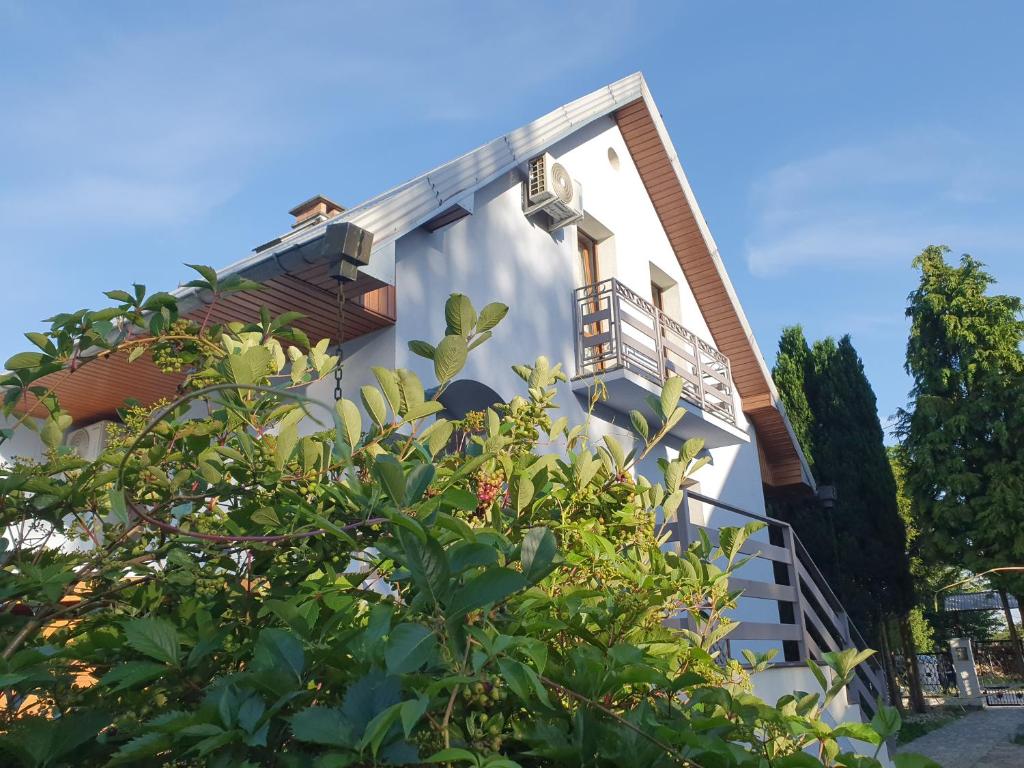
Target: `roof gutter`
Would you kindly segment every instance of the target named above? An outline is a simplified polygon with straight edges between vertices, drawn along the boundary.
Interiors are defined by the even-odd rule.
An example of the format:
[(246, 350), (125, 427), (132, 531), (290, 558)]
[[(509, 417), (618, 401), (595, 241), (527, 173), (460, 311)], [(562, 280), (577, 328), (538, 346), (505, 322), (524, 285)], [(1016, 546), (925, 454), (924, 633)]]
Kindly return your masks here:
[[(314, 236), (303, 239), (286, 237), (272, 247), (260, 251), (217, 272), (218, 279), (236, 275), (259, 283), (296, 272), (317, 264), (331, 265), (331, 275), (342, 282), (351, 282), (357, 278), (359, 268), (369, 265), (374, 234), (345, 220), (329, 223)], [(179, 313), (186, 314), (212, 302), (214, 298), (209, 291), (183, 286), (170, 293), (178, 299)]]

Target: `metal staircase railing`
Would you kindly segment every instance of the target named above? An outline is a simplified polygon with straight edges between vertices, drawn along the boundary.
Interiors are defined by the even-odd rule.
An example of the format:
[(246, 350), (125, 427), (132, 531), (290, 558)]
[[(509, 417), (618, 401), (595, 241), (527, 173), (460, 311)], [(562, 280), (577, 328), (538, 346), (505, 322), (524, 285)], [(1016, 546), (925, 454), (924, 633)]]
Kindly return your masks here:
[[(765, 524), (769, 540), (747, 540), (741, 551), (771, 565), (772, 578), (732, 578), (729, 584), (743, 591), (743, 597), (777, 602), (779, 622), (750, 622), (739, 619), (739, 625), (726, 639), (726, 651), (736, 641), (754, 641), (776, 643), (782, 645), (783, 659), (779, 664), (805, 664), (807, 660), (822, 661), (823, 654), (851, 648), (866, 649), (867, 645), (795, 532), (788, 523), (749, 512), (688, 489), (674, 519), (665, 522), (668, 541), (684, 551), (702, 530), (714, 542), (720, 527), (743, 524), (742, 519), (758, 520)], [(885, 673), (878, 659), (873, 657), (859, 667), (847, 690), (848, 701), (860, 705), (862, 711), (869, 719), (875, 713), (877, 699), (886, 700), (888, 689), (885, 683)], [(737, 517), (741, 520), (721, 519)]]

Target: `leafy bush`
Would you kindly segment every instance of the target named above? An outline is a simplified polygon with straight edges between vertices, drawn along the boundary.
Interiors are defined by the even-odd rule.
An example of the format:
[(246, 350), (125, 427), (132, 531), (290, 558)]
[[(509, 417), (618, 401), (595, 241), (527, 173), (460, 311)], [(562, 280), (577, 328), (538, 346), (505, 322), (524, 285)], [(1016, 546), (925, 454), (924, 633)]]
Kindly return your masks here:
[[(20, 765), (356, 766), (441, 763), (482, 766), (729, 766), (878, 765), (873, 758), (839, 754), (841, 736), (876, 746), (898, 729), (899, 717), (885, 706), (872, 724), (826, 725), (822, 709), (846, 684), (863, 655), (852, 651), (828, 657), (829, 670), (812, 665), (823, 691), (793, 694), (770, 706), (751, 695), (747, 668), (718, 654), (732, 625), (723, 615), (738, 598), (727, 584), (753, 527), (721, 530), (718, 545), (704, 538), (682, 555), (662, 551), (658, 522), (673, 515), (701, 444), (689, 441), (655, 484), (634, 474), (634, 467), (682, 416), (677, 378), (651, 403), (661, 419), (655, 425), (633, 413), (638, 447), (628, 451), (610, 436), (594, 446), (585, 427), (555, 416), (555, 388), (566, 376), (544, 358), (516, 368), (526, 390), (506, 407), (454, 421), (439, 418), (439, 395), (508, 311), (496, 303), (477, 311), (458, 293), (446, 302), (447, 334), (436, 345), (414, 341), (412, 350), (433, 360), (438, 382), (431, 398), (412, 371), (373, 369), (379, 385), (358, 393), (370, 425), (365, 431), (357, 404), (343, 399), (333, 411), (304, 397), (303, 387), (330, 374), (337, 360), (291, 327), (295, 314), (221, 326), (179, 317), (175, 298), (136, 288), (108, 293), (116, 307), (57, 316), (46, 334), (27, 334), (38, 350), (8, 360), (6, 413), (31, 395), (47, 415), (20, 425), (37, 429), (48, 450), (41, 462), (17, 461), (0, 469), (0, 524), (8, 531), (0, 557), (2, 749)], [(129, 407), (99, 460), (85, 462), (60, 444), (70, 419), (42, 377), (113, 354), (146, 359), (183, 376), (180, 398), (153, 408)], [(201, 266), (195, 285), (214, 297), (254, 287), (238, 280), (218, 283), (212, 270)], [(668, 629), (666, 620), (688, 616), (687, 629)], [(748, 656), (747, 666), (759, 671), (770, 659)], [(321, 431), (302, 433), (316, 419)]]

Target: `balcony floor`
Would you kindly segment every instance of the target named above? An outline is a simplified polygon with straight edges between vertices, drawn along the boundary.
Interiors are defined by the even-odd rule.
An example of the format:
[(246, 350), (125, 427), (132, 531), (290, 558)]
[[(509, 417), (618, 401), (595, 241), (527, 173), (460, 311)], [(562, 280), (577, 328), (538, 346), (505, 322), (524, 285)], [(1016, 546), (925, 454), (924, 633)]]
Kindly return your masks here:
[[(603, 404), (612, 410), (626, 414), (633, 410), (638, 410), (647, 418), (652, 427), (658, 423), (659, 419), (646, 401), (648, 395), (660, 396), (661, 388), (644, 376), (621, 367), (599, 373), (581, 376), (572, 381), (573, 392), (585, 395), (594, 385), (595, 380), (600, 380), (607, 389), (608, 398)], [(670, 431), (670, 435), (683, 440), (696, 437), (704, 439), (706, 448), (715, 448), (751, 442), (749, 436), (736, 426), (682, 398), (679, 403), (689, 413)]]

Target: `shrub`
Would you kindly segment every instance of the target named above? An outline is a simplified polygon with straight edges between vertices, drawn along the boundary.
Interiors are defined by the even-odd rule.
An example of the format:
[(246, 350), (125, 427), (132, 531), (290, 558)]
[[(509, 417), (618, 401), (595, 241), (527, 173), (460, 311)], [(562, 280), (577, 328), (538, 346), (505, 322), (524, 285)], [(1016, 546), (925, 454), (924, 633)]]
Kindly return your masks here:
[[(878, 765), (873, 758), (839, 754), (841, 736), (875, 746), (898, 729), (898, 715), (884, 706), (873, 724), (826, 725), (822, 708), (843, 689), (863, 653), (829, 655), (827, 670), (812, 664), (823, 691), (792, 694), (769, 706), (750, 694), (749, 675), (771, 661), (748, 655), (746, 668), (718, 652), (732, 625), (723, 615), (738, 598), (727, 582), (754, 527), (722, 529), (717, 545), (704, 538), (681, 555), (662, 550), (658, 521), (674, 515), (701, 444), (689, 441), (653, 484), (633, 470), (682, 416), (677, 378), (653, 402), (658, 424), (633, 413), (638, 446), (629, 452), (610, 436), (595, 446), (585, 427), (555, 416), (555, 394), (565, 374), (543, 358), (516, 368), (526, 393), (504, 407), (456, 421), (440, 418), (439, 395), (508, 311), (496, 303), (477, 311), (456, 293), (446, 302), (447, 334), (436, 345), (414, 341), (412, 350), (433, 360), (438, 385), (430, 398), (412, 371), (373, 369), (378, 385), (359, 392), (368, 429), (355, 402), (342, 399), (333, 410), (302, 395), (305, 386), (330, 374), (337, 360), (291, 327), (295, 314), (219, 326), (180, 317), (173, 297), (136, 288), (108, 293), (116, 307), (57, 316), (46, 334), (27, 334), (38, 350), (9, 359), (7, 414), (31, 394), (47, 415), (39, 421), (22, 417), (21, 428), (36, 428), (48, 449), (40, 462), (15, 462), (0, 469), (0, 523), (8, 531), (0, 557), (3, 715), (0, 748), (21, 765), (357, 766), (443, 763), (482, 766), (729, 766)], [(184, 377), (180, 398), (153, 408), (129, 407), (99, 460), (85, 462), (60, 444), (70, 420), (42, 377), (113, 353), (148, 359)], [(215, 296), (255, 287), (199, 267), (196, 285)], [(669, 630), (665, 620), (685, 615), (687, 629)]]

